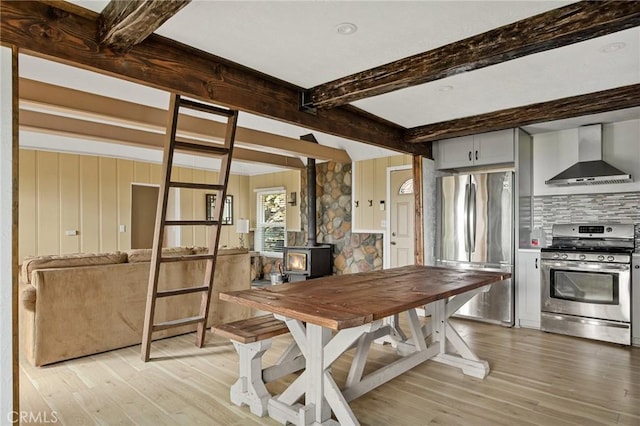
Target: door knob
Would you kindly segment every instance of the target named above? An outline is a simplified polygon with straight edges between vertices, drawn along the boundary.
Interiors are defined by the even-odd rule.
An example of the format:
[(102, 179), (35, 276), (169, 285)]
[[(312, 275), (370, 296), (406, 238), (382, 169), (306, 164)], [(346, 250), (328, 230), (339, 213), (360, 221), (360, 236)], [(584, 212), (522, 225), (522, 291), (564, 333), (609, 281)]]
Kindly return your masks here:
[(390, 243), (391, 245), (395, 245), (398, 244), (394, 241), (391, 241)]

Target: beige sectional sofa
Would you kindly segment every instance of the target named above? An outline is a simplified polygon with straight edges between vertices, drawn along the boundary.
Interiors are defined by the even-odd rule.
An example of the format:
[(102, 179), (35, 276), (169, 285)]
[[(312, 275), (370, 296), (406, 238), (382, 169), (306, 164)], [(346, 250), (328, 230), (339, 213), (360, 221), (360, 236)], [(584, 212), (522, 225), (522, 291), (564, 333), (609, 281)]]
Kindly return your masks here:
[[(148, 283), (150, 250), (132, 250), (124, 253), (84, 254), (32, 257), (25, 259), (21, 267), (20, 337), (22, 354), (34, 365), (38, 366), (137, 344), (141, 342)], [(214, 293), (212, 294), (208, 326), (246, 318), (251, 315), (250, 309), (218, 300), (218, 292), (250, 288), (250, 258), (246, 249), (220, 249), (214, 279)], [(159, 289), (195, 286), (203, 282), (206, 260), (162, 263)], [(170, 298), (158, 299), (155, 323), (198, 315), (201, 294), (187, 294)], [(195, 330), (195, 324), (154, 333), (154, 339), (181, 334)], [(203, 249), (187, 248), (164, 249), (164, 256), (200, 253)]]

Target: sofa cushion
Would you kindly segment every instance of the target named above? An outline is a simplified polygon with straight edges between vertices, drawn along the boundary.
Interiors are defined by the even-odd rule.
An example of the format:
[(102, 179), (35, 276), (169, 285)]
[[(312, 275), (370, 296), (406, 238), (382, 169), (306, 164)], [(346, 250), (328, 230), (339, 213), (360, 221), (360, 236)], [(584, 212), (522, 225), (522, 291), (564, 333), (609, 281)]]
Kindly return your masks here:
[(111, 253), (102, 253), (98, 254), (92, 253), (80, 253), (61, 255), (34, 256), (25, 258), (22, 265), (22, 278), (25, 283), (31, 283), (31, 275), (34, 270), (44, 269), (102, 265), (124, 263), (128, 260), (126, 253), (116, 252)]
[[(237, 247), (239, 248), (220, 248), (218, 251), (218, 256), (241, 254), (248, 253), (248, 248), (243, 248)], [(197, 247), (193, 247), (193, 254), (204, 254), (208, 253), (209, 247), (201, 247), (195, 246)]]
[[(150, 262), (152, 249), (133, 249), (126, 252), (128, 259), (128, 263), (146, 262)], [(190, 255), (194, 254), (192, 247), (173, 247), (169, 248), (162, 248), (162, 257), (170, 257)]]

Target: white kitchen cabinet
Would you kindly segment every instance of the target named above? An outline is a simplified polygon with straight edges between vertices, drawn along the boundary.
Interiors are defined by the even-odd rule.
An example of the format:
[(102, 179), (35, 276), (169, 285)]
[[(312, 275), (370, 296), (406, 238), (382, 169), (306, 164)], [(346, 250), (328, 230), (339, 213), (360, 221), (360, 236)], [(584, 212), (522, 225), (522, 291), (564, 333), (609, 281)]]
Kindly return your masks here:
[(510, 163), (514, 161), (514, 130), (512, 129), (498, 131), (437, 141), (435, 151), (436, 169), (448, 169), (475, 166), (506, 163)]
[(517, 319), (516, 324), (521, 327), (540, 329), (540, 311), (541, 307), (540, 302), (541, 297), (540, 272), (540, 254), (539, 250), (518, 250), (518, 255), (515, 284), (517, 299)]

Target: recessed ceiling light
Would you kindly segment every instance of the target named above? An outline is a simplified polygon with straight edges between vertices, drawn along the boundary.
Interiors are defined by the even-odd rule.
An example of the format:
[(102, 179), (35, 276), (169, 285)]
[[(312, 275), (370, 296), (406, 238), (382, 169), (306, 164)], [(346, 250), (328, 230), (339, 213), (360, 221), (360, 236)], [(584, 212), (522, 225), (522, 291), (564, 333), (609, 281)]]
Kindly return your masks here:
[(345, 35), (349, 35), (353, 34), (358, 31), (356, 30), (358, 29), (356, 25), (352, 23), (343, 23), (339, 24), (336, 26), (336, 30), (338, 34)]
[(623, 49), (626, 45), (626, 43), (622, 42), (616, 42), (604, 46), (599, 50), (603, 53), (609, 53), (617, 51)]
[(450, 85), (443, 85), (438, 88), (438, 91), (444, 92), (453, 90), (454, 88), (454, 86)]

